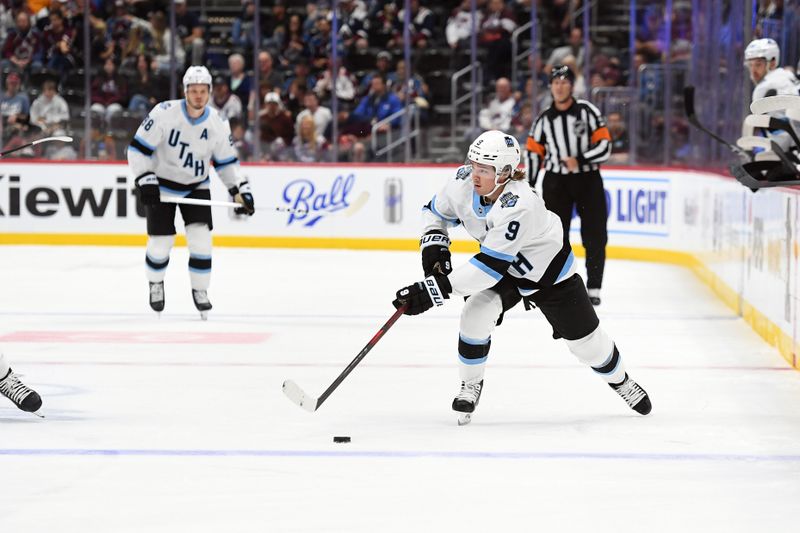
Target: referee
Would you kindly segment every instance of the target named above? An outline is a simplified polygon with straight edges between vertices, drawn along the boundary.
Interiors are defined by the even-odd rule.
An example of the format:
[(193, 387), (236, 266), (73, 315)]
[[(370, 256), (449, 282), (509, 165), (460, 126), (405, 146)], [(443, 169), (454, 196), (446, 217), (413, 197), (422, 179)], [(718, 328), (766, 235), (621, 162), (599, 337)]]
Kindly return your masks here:
[(538, 171), (543, 163), (545, 171), (542, 185), (543, 199), (547, 208), (557, 214), (562, 220), (565, 242), (569, 243), (570, 224), (574, 207), (581, 219), (581, 238), (586, 251), (587, 283), (588, 294), (593, 305), (599, 305), (605, 259), (605, 248), (607, 241), (607, 204), (599, 164), (608, 160), (611, 153), (611, 139), (605, 119), (594, 105), (587, 101), (573, 98), (572, 93), (575, 76), (568, 66), (558, 65), (552, 68), (550, 76), (553, 103), (533, 123), (527, 142), (527, 171), (530, 185), (535, 187)]

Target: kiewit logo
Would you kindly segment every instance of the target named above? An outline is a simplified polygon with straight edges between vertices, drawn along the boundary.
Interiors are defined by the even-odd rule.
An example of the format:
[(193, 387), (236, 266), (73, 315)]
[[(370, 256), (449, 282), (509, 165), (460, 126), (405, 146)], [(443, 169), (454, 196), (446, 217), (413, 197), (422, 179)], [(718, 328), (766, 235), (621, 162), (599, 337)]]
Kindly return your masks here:
[[(136, 205), (133, 189), (128, 187), (126, 177), (116, 177), (116, 187), (92, 188), (56, 187), (35, 187), (25, 190), (20, 175), (0, 176), (0, 191), (4, 191), (3, 180), (7, 179), (7, 193), (0, 194), (0, 217), (19, 217), (23, 216), (48, 217), (65, 212), (71, 217), (78, 218), (89, 216), (96, 218), (111, 217), (128, 218), (129, 194)], [(136, 215), (144, 218), (143, 209), (137, 204)]]
[(295, 222), (301, 223), (305, 226), (309, 227), (313, 226), (327, 215), (350, 206), (348, 199), (355, 183), (355, 174), (350, 174), (345, 177), (337, 176), (332, 183), (329, 191), (319, 191), (312, 180), (305, 179), (295, 180), (287, 184), (283, 192), (283, 200), (289, 204), (290, 209), (301, 211), (300, 213), (293, 213), (289, 215), (287, 225), (291, 225)]

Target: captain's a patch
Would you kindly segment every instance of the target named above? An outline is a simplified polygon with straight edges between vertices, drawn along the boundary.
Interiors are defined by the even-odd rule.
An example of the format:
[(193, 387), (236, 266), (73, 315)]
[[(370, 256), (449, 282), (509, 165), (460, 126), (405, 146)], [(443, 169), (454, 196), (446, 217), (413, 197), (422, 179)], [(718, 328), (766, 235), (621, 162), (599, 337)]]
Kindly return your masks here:
[(499, 201), (501, 205), (501, 208), (510, 207), (514, 207), (519, 199), (519, 196), (514, 194), (510, 192), (506, 192), (499, 197)]

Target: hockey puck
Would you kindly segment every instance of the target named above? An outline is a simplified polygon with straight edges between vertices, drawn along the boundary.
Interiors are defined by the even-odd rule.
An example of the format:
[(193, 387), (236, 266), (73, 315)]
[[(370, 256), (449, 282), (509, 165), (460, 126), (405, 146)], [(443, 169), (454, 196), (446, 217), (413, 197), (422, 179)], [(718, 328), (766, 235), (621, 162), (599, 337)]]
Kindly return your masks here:
[(333, 438), (333, 442), (336, 443), (347, 443), (351, 442), (351, 437), (347, 436), (334, 436)]

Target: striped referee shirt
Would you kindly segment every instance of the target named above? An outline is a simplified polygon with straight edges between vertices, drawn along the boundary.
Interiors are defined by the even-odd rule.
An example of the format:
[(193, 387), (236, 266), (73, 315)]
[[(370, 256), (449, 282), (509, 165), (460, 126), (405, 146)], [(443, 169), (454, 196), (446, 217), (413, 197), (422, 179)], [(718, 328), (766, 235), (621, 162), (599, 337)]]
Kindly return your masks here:
[(560, 111), (553, 105), (544, 111), (532, 125), (526, 145), (527, 153), (526, 163), (529, 182), (535, 184), (536, 176), (543, 160), (546, 171), (561, 174), (571, 173), (561, 159), (575, 157), (578, 162), (578, 168), (575, 172), (587, 172), (599, 169), (599, 164), (608, 160), (611, 153), (611, 139), (605, 119), (594, 105), (585, 100), (573, 100), (572, 104), (566, 111)]

